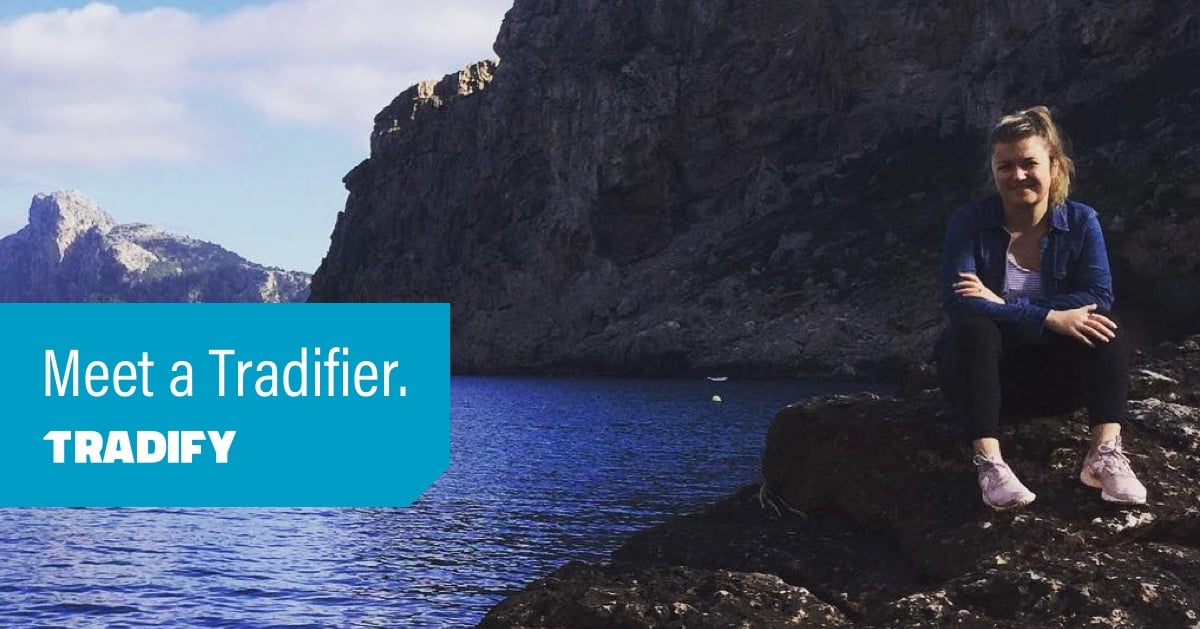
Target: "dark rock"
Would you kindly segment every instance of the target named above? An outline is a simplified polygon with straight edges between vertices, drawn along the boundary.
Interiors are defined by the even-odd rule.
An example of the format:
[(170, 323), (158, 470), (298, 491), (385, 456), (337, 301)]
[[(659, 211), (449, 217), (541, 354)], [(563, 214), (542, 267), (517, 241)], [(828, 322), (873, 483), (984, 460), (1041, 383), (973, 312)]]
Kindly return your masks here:
[(715, 570), (697, 570), (685, 567), (653, 566), (638, 568), (594, 566), (572, 561), (551, 575), (531, 584), (521, 596), (509, 599), (489, 612), (479, 627), (561, 627), (605, 629), (651, 627), (745, 626), (748, 618), (759, 626), (786, 627), (840, 627), (849, 624), (836, 608), (819, 600), (803, 588), (792, 586), (773, 575)]
[[(750, 487), (704, 511), (639, 533), (614, 553), (611, 565), (559, 571), (556, 592), (586, 592), (594, 585), (618, 593), (622, 580), (687, 568), (689, 580), (726, 574), (770, 574), (837, 609), (845, 620), (859, 626), (1059, 627), (1064, 626), (1197, 627), (1200, 621), (1200, 408), (1151, 396), (1167, 394), (1192, 401), (1200, 390), (1198, 336), (1138, 356), (1133, 369), (1171, 375), (1175, 382), (1165, 390), (1159, 380), (1136, 380), (1125, 441), (1133, 466), (1150, 490), (1145, 506), (1121, 507), (1104, 502), (1077, 479), (1087, 442), (1087, 425), (1080, 413), (1049, 417), (1008, 418), (1002, 436), (1007, 460), (1039, 497), (1030, 507), (1014, 512), (992, 512), (980, 502), (968, 446), (940, 397), (928, 391), (903, 401), (870, 395), (829, 397), (787, 407), (777, 415), (768, 435), (761, 487)], [(556, 609), (579, 597), (560, 597), (555, 604), (536, 585), (496, 609), (535, 610), (519, 616), (491, 614), (488, 626), (573, 626)], [(756, 616), (751, 601), (776, 611), (750, 593), (735, 617), (690, 622), (689, 626), (774, 626), (778, 616)], [(642, 587), (634, 599), (641, 610), (673, 604), (673, 593)], [(643, 615), (638, 626), (662, 626), (667, 622)], [(614, 593), (610, 603), (618, 607), (628, 600)]]
[[(852, 365), (860, 376), (877, 373), (872, 364), (900, 355), (919, 362), (942, 324), (935, 275), (945, 219), (953, 209), (986, 188), (984, 131), (999, 114), (1038, 102), (1052, 106), (1074, 141), (1079, 175), (1073, 196), (1098, 208), (1108, 232), (1120, 314), (1135, 337), (1152, 342), (1197, 329), (1200, 318), (1200, 214), (1195, 183), (1200, 177), (1200, 9), (1195, 0), (982, 5), (941, 0), (931, 2), (716, 0), (671, 3), (516, 0), (495, 43), (500, 63), (486, 62), (405, 91), (377, 117), (370, 157), (345, 177), (349, 197), (312, 288), (317, 301), (451, 301), (453, 368), (473, 372), (738, 373), (791, 375)], [(667, 320), (688, 323), (669, 334), (659, 328)]]

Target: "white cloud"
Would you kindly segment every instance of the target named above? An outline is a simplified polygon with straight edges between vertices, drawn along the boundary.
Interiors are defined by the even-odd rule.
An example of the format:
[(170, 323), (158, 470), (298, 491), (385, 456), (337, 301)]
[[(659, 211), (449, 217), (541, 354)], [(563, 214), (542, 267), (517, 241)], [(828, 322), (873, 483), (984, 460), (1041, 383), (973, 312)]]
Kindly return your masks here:
[(242, 9), (207, 25), (205, 58), (214, 67), (228, 67), (222, 76), (242, 100), (272, 119), (358, 130), (364, 138), (369, 132), (372, 117), (400, 91), (418, 80), (438, 78), (471, 62), (492, 56), (491, 46), (510, 0), (449, 0), (400, 3), (390, 0), (298, 0)]
[(192, 158), (195, 146), (187, 127), (183, 95), (187, 65), (198, 24), (193, 17), (175, 10), (157, 10), (125, 16), (109, 5), (92, 4), (80, 9), (30, 15), (0, 26), (0, 92), (6, 96), (0, 100), (0, 159), (7, 163), (64, 163), (105, 166), (140, 160), (179, 160)]
[(0, 146), (4, 146), (4, 160), (21, 163), (63, 163), (102, 167), (110, 167), (130, 162), (159, 160), (188, 161), (196, 157), (201, 141), (188, 125), (183, 103), (147, 94), (126, 94), (111, 98), (86, 101), (68, 99), (36, 98), (25, 101), (39, 103), (13, 118), (25, 124), (0, 124)]
[(419, 55), (428, 60), (455, 60), (465, 51), (490, 50), (505, 9), (512, 3), (493, 0), (452, 0), (401, 2), (392, 0), (290, 0), (263, 6), (247, 7), (212, 22), (208, 39), (212, 44), (211, 56), (234, 56), (238, 58), (305, 59), (351, 58), (361, 60), (370, 55)]
[(32, 164), (116, 167), (147, 161), (190, 161), (205, 155), (204, 138), (216, 135), (201, 128), (207, 112), (200, 103), (222, 98), (271, 121), (348, 131), (365, 142), (373, 116), (400, 91), (417, 80), (435, 78), (488, 55), (502, 17), (512, 0), (455, 0), (400, 2), (393, 0), (285, 0), (262, 6), (249, 6), (216, 18), (204, 18), (171, 8), (127, 13), (110, 4), (94, 3), (80, 9), (31, 14), (0, 24), (0, 143), (0, 164)]
[(373, 117), (399, 90), (398, 86), (405, 86), (427, 78), (421, 74), (406, 74), (363, 63), (313, 63), (304, 64), (281, 64), (266, 68), (250, 68), (239, 71), (229, 79), (230, 85), (245, 102), (263, 114), (275, 119), (312, 125), (342, 128), (366, 137)]
[(178, 10), (162, 9), (125, 15), (113, 6), (94, 3), (75, 11), (60, 10), (49, 13), (32, 14), (0, 26), (0, 66), (6, 79), (44, 82), (64, 88), (76, 85), (93, 86), (114, 82), (120, 87), (138, 84), (153, 88), (162, 88), (177, 83), (177, 71), (183, 67), (197, 44), (196, 37), (199, 25), (195, 18)]

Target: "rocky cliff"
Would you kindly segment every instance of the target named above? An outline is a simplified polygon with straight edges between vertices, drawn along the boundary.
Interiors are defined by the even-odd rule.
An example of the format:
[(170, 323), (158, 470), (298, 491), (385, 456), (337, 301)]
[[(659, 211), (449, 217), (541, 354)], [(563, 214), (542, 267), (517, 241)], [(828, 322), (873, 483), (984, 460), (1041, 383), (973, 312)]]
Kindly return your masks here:
[(74, 191), (35, 195), (29, 211), (29, 225), (0, 240), (0, 302), (34, 302), (128, 301), (133, 302), (279, 302), (302, 301), (307, 297), (310, 277), (304, 273), (266, 267), (251, 262), (217, 245), (175, 234), (147, 224), (118, 224), (91, 200)]
[(1088, 441), (1086, 422), (1082, 416), (1031, 417), (1004, 427), (1005, 458), (1039, 497), (1029, 507), (1013, 512), (993, 512), (981, 504), (968, 449), (958, 429), (948, 424), (946, 403), (929, 391), (906, 400), (870, 396), (824, 398), (789, 407), (778, 413), (768, 435), (763, 463), (764, 486), (749, 488), (707, 510), (637, 534), (613, 554), (612, 562), (595, 566), (574, 561), (496, 606), (480, 627), (980, 627), (1200, 627), (1200, 347), (1200, 336), (1161, 346), (1135, 360), (1130, 418), (1123, 435), (1133, 466), (1150, 490), (1147, 505), (1122, 509), (1100, 500), (1098, 491), (1081, 485), (1077, 476)]
[(1200, 86), (1200, 6), (1194, 1), (1000, 3), (753, 0), (700, 0), (684, 2), (516, 0), (494, 45), (499, 58), (405, 91), (377, 116), (370, 157), (344, 177), (349, 195), (313, 284), (314, 301), (442, 300), (452, 302), (452, 358), (456, 370), (629, 373), (742, 372), (764, 375), (816, 371), (876, 374), (925, 354), (941, 320), (934, 278), (944, 221), (953, 208), (986, 190), (984, 131), (999, 114), (1040, 102), (1053, 107), (1073, 139), (1080, 174), (1073, 196), (1099, 208), (1111, 244), (1119, 310), (1138, 335), (1151, 341), (1196, 329), (1200, 314)]

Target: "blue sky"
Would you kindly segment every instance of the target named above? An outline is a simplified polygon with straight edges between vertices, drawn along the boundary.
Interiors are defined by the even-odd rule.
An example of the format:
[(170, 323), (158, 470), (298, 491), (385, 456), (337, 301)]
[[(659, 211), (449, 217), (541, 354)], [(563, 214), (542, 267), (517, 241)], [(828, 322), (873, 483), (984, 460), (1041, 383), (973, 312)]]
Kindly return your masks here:
[(436, 78), (494, 54), (491, 47), (511, 0), (281, 0), (266, 2), (137, 0), (116, 2), (8, 1), (0, 3), (0, 157), (0, 233), (7, 234), (25, 225), (30, 199), (35, 193), (74, 188), (93, 199), (120, 222), (147, 222), (220, 244), (259, 263), (312, 272), (325, 254), (335, 217), (346, 201), (341, 176), (367, 156), (372, 117), (398, 93), (417, 81)]

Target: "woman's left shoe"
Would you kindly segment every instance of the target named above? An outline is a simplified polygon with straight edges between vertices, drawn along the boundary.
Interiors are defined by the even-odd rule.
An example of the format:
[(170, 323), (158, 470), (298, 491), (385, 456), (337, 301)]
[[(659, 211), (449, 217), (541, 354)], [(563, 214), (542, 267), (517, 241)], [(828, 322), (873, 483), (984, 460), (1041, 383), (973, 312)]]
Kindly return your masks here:
[(1100, 489), (1102, 499), (1111, 502), (1123, 504), (1145, 504), (1148, 492), (1145, 487), (1137, 478), (1130, 466), (1130, 462), (1122, 449), (1119, 436), (1116, 440), (1104, 442), (1089, 452), (1084, 461), (1079, 479), (1087, 486)]

